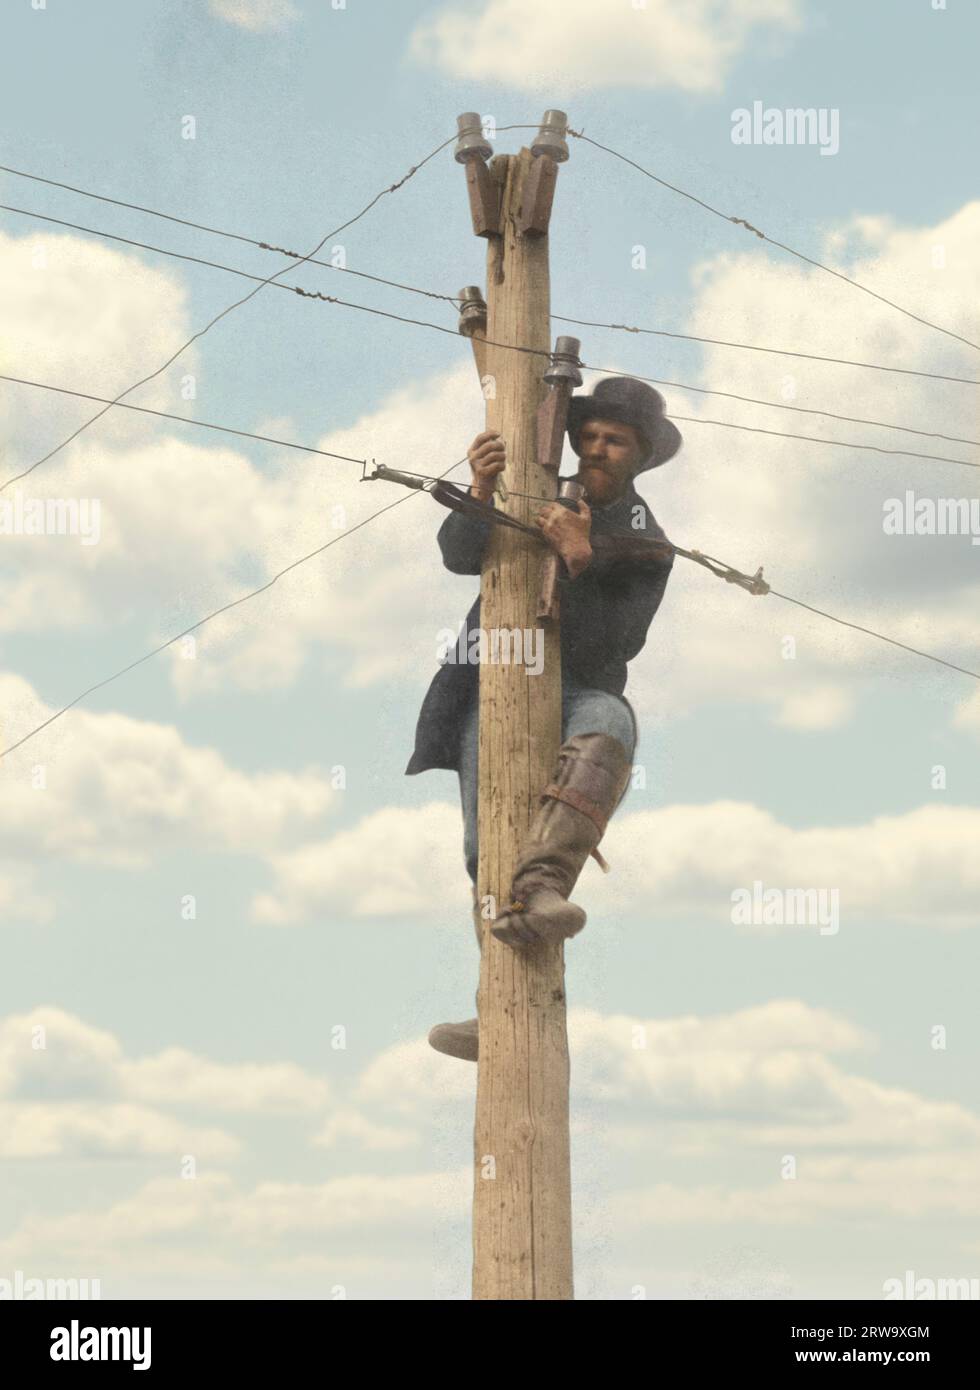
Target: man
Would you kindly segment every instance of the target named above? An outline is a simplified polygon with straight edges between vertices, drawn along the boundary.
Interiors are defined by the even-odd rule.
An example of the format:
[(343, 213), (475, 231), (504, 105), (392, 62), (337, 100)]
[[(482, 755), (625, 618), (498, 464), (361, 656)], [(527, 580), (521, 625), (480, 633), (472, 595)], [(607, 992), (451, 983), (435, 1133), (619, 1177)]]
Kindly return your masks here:
[[(586, 914), (567, 900), (590, 853), (604, 864), (597, 848), (607, 822), (627, 789), (637, 737), (635, 715), (624, 695), (628, 663), (641, 650), (662, 598), (673, 561), (664, 534), (633, 485), (636, 474), (664, 463), (678, 451), (682, 436), (665, 416), (662, 396), (646, 384), (626, 377), (599, 381), (592, 394), (571, 399), (566, 430), (580, 461), (576, 480), (585, 487), (585, 499), (572, 508), (556, 501), (543, 506), (535, 518), (544, 538), (562, 559), (564, 572), (559, 574), (563, 741), (559, 761), (518, 858), (508, 906), (490, 930), (513, 947), (561, 940), (583, 929)], [(477, 942), (483, 943), (476, 896), (478, 781), (479, 666), (467, 662), (471, 634), (481, 626), (479, 597), (470, 610), (452, 662), (443, 665), (431, 683), (420, 712), (408, 776), (434, 767), (458, 771), (464, 824), (464, 858), (473, 886)], [(437, 533), (444, 564), (454, 573), (479, 575), (491, 521), (452, 511)], [(472, 478), (471, 496), (492, 504), (496, 476), (506, 467), (505, 442), (491, 431), (479, 434), (468, 452)], [(478, 1022), (474, 1020), (433, 1027), (428, 1040), (435, 1049), (471, 1061), (478, 1057)]]

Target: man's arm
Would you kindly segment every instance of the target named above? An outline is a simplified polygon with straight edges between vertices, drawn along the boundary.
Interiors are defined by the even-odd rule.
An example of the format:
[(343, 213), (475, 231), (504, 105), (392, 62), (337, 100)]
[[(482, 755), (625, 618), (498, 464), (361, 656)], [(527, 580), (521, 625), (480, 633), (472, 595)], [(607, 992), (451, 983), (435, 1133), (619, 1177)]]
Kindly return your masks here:
[(451, 510), (440, 527), (437, 538), (445, 568), (456, 574), (481, 574), (483, 555), (492, 525), (489, 521)]
[[(484, 549), (493, 523), (451, 510), (439, 530), (437, 538), (445, 567), (454, 574), (481, 574)], [(497, 477), (505, 467), (506, 449), (498, 432), (487, 430), (477, 436), (467, 453), (471, 471), (470, 496), (492, 507)]]
[(606, 532), (592, 535), (582, 554), (574, 557), (575, 563), (565, 562), (565, 570), (560, 579), (567, 584), (585, 573), (595, 576), (604, 576), (639, 571), (656, 574), (663, 569), (669, 570), (673, 562), (673, 549), (665, 537), (651, 538), (629, 535), (622, 536)]
[(631, 568), (618, 564), (602, 571), (603, 565), (593, 570), (591, 565), (576, 578), (560, 580), (565, 602), (574, 604), (580, 619), (570, 640), (569, 653), (572, 663), (585, 672), (603, 670), (608, 663), (629, 663), (645, 645), (649, 627), (661, 604), (672, 567), (672, 555), (668, 561)]
[(660, 606), (673, 565), (673, 555), (670, 561), (659, 568), (635, 569), (622, 579), (622, 593), (612, 617), (614, 641), (618, 643), (624, 662), (630, 662), (644, 646), (650, 625)]

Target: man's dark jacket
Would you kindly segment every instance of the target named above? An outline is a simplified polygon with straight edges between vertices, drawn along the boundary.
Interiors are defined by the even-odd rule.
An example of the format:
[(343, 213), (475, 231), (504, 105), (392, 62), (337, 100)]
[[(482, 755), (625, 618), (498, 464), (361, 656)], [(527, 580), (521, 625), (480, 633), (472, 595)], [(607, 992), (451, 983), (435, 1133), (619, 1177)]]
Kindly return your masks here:
[[(585, 687), (604, 690), (623, 699), (628, 663), (643, 648), (651, 622), (661, 602), (673, 561), (673, 553), (647, 543), (666, 540), (664, 533), (630, 481), (622, 497), (605, 507), (592, 509), (591, 541), (594, 559), (573, 581), (559, 564), (561, 657), (563, 676)], [(454, 660), (443, 664), (431, 682), (418, 717), (414, 751), (406, 769), (407, 776), (435, 768), (458, 770), (460, 733), (471, 701), (479, 697), (479, 665), (466, 661), (471, 633), (480, 628), (480, 597), (476, 598), (457, 643)], [(437, 536), (445, 567), (457, 574), (480, 574), (484, 550), (493, 523), (450, 510)]]

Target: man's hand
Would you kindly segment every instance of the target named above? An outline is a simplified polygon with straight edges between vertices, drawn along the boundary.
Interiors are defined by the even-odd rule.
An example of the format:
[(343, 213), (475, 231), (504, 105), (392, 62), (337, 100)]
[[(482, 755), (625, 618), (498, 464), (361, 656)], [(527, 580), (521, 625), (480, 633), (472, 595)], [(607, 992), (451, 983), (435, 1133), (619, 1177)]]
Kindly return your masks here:
[(538, 512), (536, 522), (548, 542), (562, 558), (571, 577), (574, 578), (586, 568), (592, 559), (592, 551), (590, 543), (591, 521), (591, 512), (584, 500), (578, 500), (576, 512), (556, 501), (549, 503)]
[(470, 495), (485, 503), (489, 502), (494, 494), (496, 477), (506, 467), (506, 447), (500, 435), (494, 431), (485, 431), (477, 436), (468, 450), (467, 457), (470, 465), (472, 478)]

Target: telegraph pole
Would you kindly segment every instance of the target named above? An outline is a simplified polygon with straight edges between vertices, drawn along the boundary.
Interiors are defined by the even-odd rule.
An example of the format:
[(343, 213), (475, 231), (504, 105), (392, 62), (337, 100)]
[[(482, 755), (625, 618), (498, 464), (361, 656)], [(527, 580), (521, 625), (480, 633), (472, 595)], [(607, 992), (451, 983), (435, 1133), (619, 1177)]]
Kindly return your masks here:
[[(479, 1058), (474, 1142), (473, 1299), (488, 1300), (572, 1299), (569, 1069), (562, 946), (515, 949), (494, 939), (484, 913), (479, 996)], [(479, 367), (488, 375), (486, 426), (499, 432), (507, 445), (506, 494), (494, 504), (531, 525), (541, 504), (519, 494), (555, 497), (557, 460), (542, 458), (542, 430), (548, 436), (548, 408), (537, 417), (549, 394), (544, 378), (548, 357), (497, 349), (492, 343), (523, 345), (550, 352), (550, 298), (547, 232), (558, 164), (566, 157), (564, 112), (548, 112), (532, 148), (485, 162), (489, 151), (474, 114), (461, 117), (457, 157), (465, 166), (475, 233), (487, 238), (487, 333), (469, 327)], [(506, 908), (515, 862), (541, 793), (553, 772), (561, 740), (561, 675), (558, 623), (537, 618), (548, 549), (516, 530), (492, 527), (481, 578), (481, 624), (486, 634), (502, 633), (500, 651), (509, 649), (504, 634), (529, 631), (544, 646), (542, 673), (530, 676), (524, 663), (483, 662), (480, 669), (478, 893), (494, 917)]]

